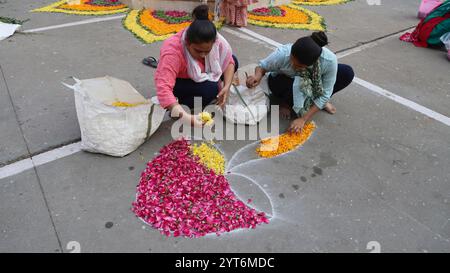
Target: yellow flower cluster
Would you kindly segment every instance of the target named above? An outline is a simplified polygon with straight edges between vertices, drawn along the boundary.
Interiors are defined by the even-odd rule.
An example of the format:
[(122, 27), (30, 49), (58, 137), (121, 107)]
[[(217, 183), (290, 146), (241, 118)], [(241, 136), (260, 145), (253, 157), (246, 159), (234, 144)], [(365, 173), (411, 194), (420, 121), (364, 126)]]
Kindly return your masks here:
[(210, 113), (206, 112), (202, 112), (198, 114), (199, 116), (199, 117), (204, 124), (208, 125), (212, 125), (214, 122), (214, 121)]
[(269, 16), (257, 15), (249, 13), (248, 16), (249, 19), (258, 20), (274, 23), (285, 24), (304, 24), (308, 23), (309, 19), (309, 16), (305, 13), (295, 9), (290, 8), (287, 6), (280, 6), (280, 9), (284, 10), (286, 12), (285, 16)]
[[(158, 41), (162, 41), (170, 37), (177, 32), (187, 27), (191, 23), (186, 22), (179, 24), (168, 24), (157, 18), (153, 17), (152, 10), (131, 10), (123, 22), (124, 27), (130, 31), (139, 39), (145, 43), (152, 43)], [(220, 21), (214, 23), (218, 29), (223, 26), (223, 20), (218, 20)]]
[(125, 102), (117, 101), (116, 101), (112, 103), (112, 106), (119, 107), (134, 107), (138, 105), (140, 105), (143, 103), (133, 103), (135, 104)]
[(85, 4), (91, 0), (80, 0), (80, 4), (74, 4), (66, 3), (58, 7), (62, 9), (67, 9), (81, 11), (105, 11), (121, 9), (126, 8), (127, 6), (123, 4), (115, 6), (103, 6), (91, 5)]
[(296, 5), (291, 4), (284, 6), (279, 7), (287, 12), (284, 17), (277, 16), (260, 16), (252, 14), (248, 14), (248, 22), (254, 25), (266, 27), (281, 28), (296, 29), (315, 30), (324, 31), (325, 29), (323, 21), (323, 17), (316, 13), (307, 9), (298, 6)]
[(157, 41), (161, 41), (166, 39), (173, 35), (174, 34), (160, 35), (156, 35), (152, 33), (143, 27), (142, 27), (138, 21), (140, 11), (138, 10), (131, 10), (123, 22), (124, 27), (130, 31), (138, 38), (144, 42), (147, 43), (152, 43)]
[(344, 3), (351, 1), (353, 0), (294, 0), (292, 3), (299, 5), (317, 5), (315, 6), (322, 5), (332, 5)]
[(178, 24), (170, 24), (163, 21), (159, 19), (154, 17), (152, 14), (152, 10), (147, 9), (147, 10), (142, 11), (140, 17), (140, 24), (150, 29), (152, 33), (156, 34), (157, 35), (163, 35), (172, 34), (176, 33), (189, 26), (191, 22), (185, 22)]
[(216, 174), (223, 175), (225, 171), (225, 159), (221, 153), (215, 148), (211, 144), (207, 144), (203, 142), (199, 145), (195, 144), (191, 145), (191, 151), (193, 155), (198, 157), (201, 164), (202, 164), (207, 168), (214, 171)]
[(312, 122), (308, 122), (304, 127), (300, 133), (287, 133), (277, 136), (261, 140), (261, 144), (256, 150), (257, 154), (262, 157), (269, 158), (288, 152), (296, 148), (306, 142), (311, 135), (315, 129), (315, 124)]
[(78, 5), (68, 4), (66, 0), (61, 0), (63, 1), (58, 1), (54, 3), (44, 7), (33, 10), (31, 11), (35, 12), (56, 12), (69, 14), (84, 15), (107, 15), (120, 13), (125, 12), (129, 10), (126, 5), (110, 6), (96, 6), (83, 4), (89, 0), (81, 0), (82, 4)]

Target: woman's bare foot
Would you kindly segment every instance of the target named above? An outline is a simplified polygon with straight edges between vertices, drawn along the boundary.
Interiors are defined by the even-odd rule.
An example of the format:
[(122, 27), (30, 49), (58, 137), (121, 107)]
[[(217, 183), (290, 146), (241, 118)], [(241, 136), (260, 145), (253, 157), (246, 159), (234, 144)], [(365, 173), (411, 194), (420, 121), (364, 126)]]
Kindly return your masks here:
[(327, 102), (324, 108), (324, 110), (330, 114), (335, 114), (336, 112), (336, 108), (329, 102)]

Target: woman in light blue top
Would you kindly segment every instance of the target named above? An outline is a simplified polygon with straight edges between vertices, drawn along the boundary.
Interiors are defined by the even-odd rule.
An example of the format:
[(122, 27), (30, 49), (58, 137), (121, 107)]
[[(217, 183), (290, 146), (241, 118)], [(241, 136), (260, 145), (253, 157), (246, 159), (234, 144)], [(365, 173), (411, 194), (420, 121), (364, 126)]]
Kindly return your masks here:
[(255, 70), (255, 75), (247, 77), (247, 86), (250, 88), (257, 86), (266, 73), (270, 72), (268, 79), (269, 88), (275, 96), (280, 98), (280, 113), (283, 118), (290, 118), (292, 110), (298, 117), (292, 121), (288, 130), (291, 132), (300, 132), (306, 122), (310, 120), (319, 110), (323, 109), (331, 114), (335, 113), (336, 109), (329, 101), (332, 95), (348, 86), (352, 81), (354, 77), (353, 69), (349, 65), (338, 64), (336, 55), (324, 46), (328, 44), (327, 35), (323, 32), (315, 32), (311, 36), (300, 38), (293, 44), (288, 44), (281, 46), (265, 59), (261, 60)]

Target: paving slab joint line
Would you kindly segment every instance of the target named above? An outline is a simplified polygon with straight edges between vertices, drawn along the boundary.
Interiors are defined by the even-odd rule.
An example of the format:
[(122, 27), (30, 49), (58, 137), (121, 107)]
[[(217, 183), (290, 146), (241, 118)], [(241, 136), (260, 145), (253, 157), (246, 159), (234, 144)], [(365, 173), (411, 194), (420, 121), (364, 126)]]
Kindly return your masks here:
[[(60, 251), (63, 252), (63, 250), (61, 242), (60, 237), (56, 229), (56, 226), (49, 207), (48, 201), (43, 188), (41, 180), (36, 167), (35, 167), (33, 163), (33, 168), (42, 196), (45, 205), (48, 212), (49, 216), (59, 247)], [(0, 64), (0, 71), (1, 75), (3, 78), (10, 101), (15, 115), (16, 120), (18, 124), (21, 135), (26, 147), (27, 152), (31, 157), (30, 149), (28, 144), (24, 136), (24, 132), (23, 131), (22, 126), (20, 126), (18, 116), (15, 105), (14, 104), (12, 100), (12, 97), (6, 79), (2, 66)]]

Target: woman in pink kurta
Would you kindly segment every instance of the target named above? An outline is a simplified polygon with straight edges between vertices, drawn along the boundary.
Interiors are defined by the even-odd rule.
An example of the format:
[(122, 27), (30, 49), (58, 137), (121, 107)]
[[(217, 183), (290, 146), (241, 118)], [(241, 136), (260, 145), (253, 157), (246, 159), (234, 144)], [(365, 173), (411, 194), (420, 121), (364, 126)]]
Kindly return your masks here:
[(197, 126), (201, 126), (201, 122), (192, 115), (184, 110), (180, 105), (185, 105), (192, 109), (194, 105), (194, 97), (201, 97), (203, 107), (216, 99), (219, 106), (223, 106), (227, 98), (237, 64), (229, 44), (217, 31), (213, 23), (208, 20), (208, 11), (207, 6), (203, 8), (196, 8), (193, 13), (195, 20), (191, 25), (165, 41), (160, 49), (160, 58), (155, 75), (155, 82), (157, 94), (161, 106), (171, 111), (173, 116), (181, 116), (183, 121), (192, 123)]

